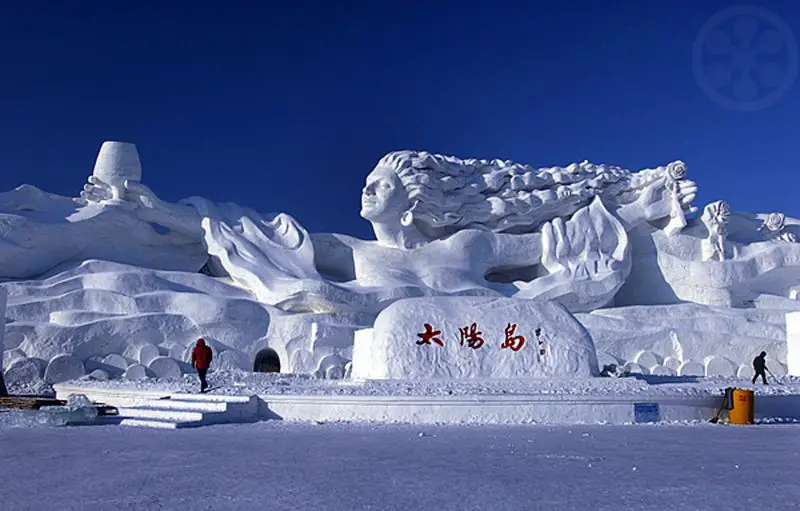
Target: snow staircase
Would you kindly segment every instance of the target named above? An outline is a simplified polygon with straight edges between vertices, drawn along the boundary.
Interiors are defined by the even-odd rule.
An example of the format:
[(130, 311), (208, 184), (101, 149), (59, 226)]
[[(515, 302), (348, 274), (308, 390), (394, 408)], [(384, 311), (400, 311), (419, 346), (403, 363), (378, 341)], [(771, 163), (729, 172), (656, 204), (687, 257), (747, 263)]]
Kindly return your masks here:
[(133, 406), (118, 407), (120, 425), (169, 429), (196, 427), (214, 424), (255, 422), (258, 417), (258, 396), (231, 396), (207, 394), (173, 394), (169, 398), (155, 399)]

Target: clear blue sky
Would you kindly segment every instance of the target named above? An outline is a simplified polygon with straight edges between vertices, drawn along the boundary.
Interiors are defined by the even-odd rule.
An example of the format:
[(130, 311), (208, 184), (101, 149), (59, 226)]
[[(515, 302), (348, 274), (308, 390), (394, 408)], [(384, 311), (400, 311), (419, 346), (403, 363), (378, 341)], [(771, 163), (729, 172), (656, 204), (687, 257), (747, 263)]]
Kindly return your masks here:
[[(384, 153), (399, 149), (421, 149), (465, 157), (506, 158), (535, 165), (565, 164), (584, 159), (638, 168), (683, 158), (700, 187), (699, 205), (724, 197), (737, 210), (760, 212), (782, 211), (798, 218), (800, 81), (774, 106), (753, 112), (733, 111), (713, 103), (697, 84), (692, 66), (692, 44), (707, 19), (730, 3), (710, 0), (530, 1), (503, 0), (470, 3), (466, 1), (200, 1), (26, 2), (15, 0), (0, 5), (0, 190), (27, 182), (51, 192), (74, 195), (81, 189), (102, 140), (136, 142), (144, 165), (144, 181), (166, 200), (196, 195), (294, 215), (311, 232), (332, 231), (371, 237), (369, 224), (358, 217), (360, 190), (365, 176)], [(800, 1), (754, 2), (777, 13), (796, 34), (800, 34)]]

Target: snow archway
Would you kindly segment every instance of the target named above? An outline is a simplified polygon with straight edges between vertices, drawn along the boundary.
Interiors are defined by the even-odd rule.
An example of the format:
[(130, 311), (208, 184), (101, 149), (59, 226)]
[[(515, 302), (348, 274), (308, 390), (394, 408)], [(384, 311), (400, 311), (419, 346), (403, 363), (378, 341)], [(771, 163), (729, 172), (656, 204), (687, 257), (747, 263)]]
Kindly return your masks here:
[(280, 359), (276, 351), (270, 348), (266, 348), (261, 350), (256, 354), (253, 371), (256, 372), (273, 373), (280, 373), (281, 369)]

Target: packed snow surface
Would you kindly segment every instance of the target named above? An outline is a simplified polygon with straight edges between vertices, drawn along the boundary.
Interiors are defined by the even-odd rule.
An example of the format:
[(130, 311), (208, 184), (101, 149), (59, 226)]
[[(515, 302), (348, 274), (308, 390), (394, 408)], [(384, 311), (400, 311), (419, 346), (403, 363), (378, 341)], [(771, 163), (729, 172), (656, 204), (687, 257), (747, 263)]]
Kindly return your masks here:
[[(480, 379), (460, 380), (442, 379), (420, 380), (326, 380), (303, 375), (233, 371), (211, 371), (208, 377), (213, 393), (235, 395), (341, 395), (396, 396), (520, 395), (545, 394), (556, 396), (585, 395), (615, 396), (648, 395), (673, 395), (696, 396), (720, 395), (726, 387), (752, 388), (762, 395), (800, 395), (800, 377), (780, 377), (767, 386), (750, 384), (749, 379), (740, 379), (640, 376), (620, 378), (581, 378), (523, 379)], [(196, 392), (199, 387), (197, 375), (186, 374), (180, 379), (161, 379), (93, 381), (86, 380), (71, 382), (103, 388), (116, 388), (178, 392)]]
[(565, 510), (712, 510), (793, 509), (800, 500), (800, 438), (798, 426), (591, 426), (569, 427), (519, 426), (428, 426), (272, 423), (229, 425), (178, 431), (143, 430), (105, 426), (56, 429), (0, 429), (2, 497), (2, 508), (17, 511), (56, 509), (60, 511), (198, 509), (222, 511), (265, 509), (354, 510)]

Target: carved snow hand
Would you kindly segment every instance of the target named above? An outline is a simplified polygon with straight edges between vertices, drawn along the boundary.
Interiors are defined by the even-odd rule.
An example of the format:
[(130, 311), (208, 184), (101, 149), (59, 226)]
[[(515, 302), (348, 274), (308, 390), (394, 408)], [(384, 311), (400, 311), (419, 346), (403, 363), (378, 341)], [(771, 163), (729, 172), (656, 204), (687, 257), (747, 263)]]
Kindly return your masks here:
[[(139, 182), (125, 180), (121, 198), (113, 205), (137, 211), (137, 215), (141, 216), (143, 220), (155, 221), (169, 209), (165, 203), (156, 196), (154, 192), (145, 185)], [(95, 176), (89, 176), (87, 184), (84, 185), (79, 201), (85, 205), (92, 203), (99, 203), (113, 199), (117, 196), (111, 186)]]
[(125, 200), (136, 204), (148, 209), (154, 210), (161, 209), (167, 209), (165, 203), (155, 195), (155, 193), (145, 185), (139, 182), (125, 180)]
[(550, 275), (560, 274), (565, 278), (585, 280), (597, 280), (615, 271), (624, 260), (626, 255), (627, 237), (620, 223), (603, 206), (601, 199), (596, 198), (589, 207), (579, 211), (567, 222), (558, 217), (542, 226), (542, 265)]
[(85, 205), (91, 203), (99, 203), (107, 200), (111, 200), (113, 196), (111, 186), (93, 175), (88, 177), (87, 183), (84, 186), (80, 194), (80, 202)]
[(697, 193), (697, 186), (694, 181), (682, 179), (677, 181), (665, 176), (646, 186), (637, 200), (645, 220), (655, 220), (667, 217), (687, 214), (696, 212), (698, 208), (692, 205)]

